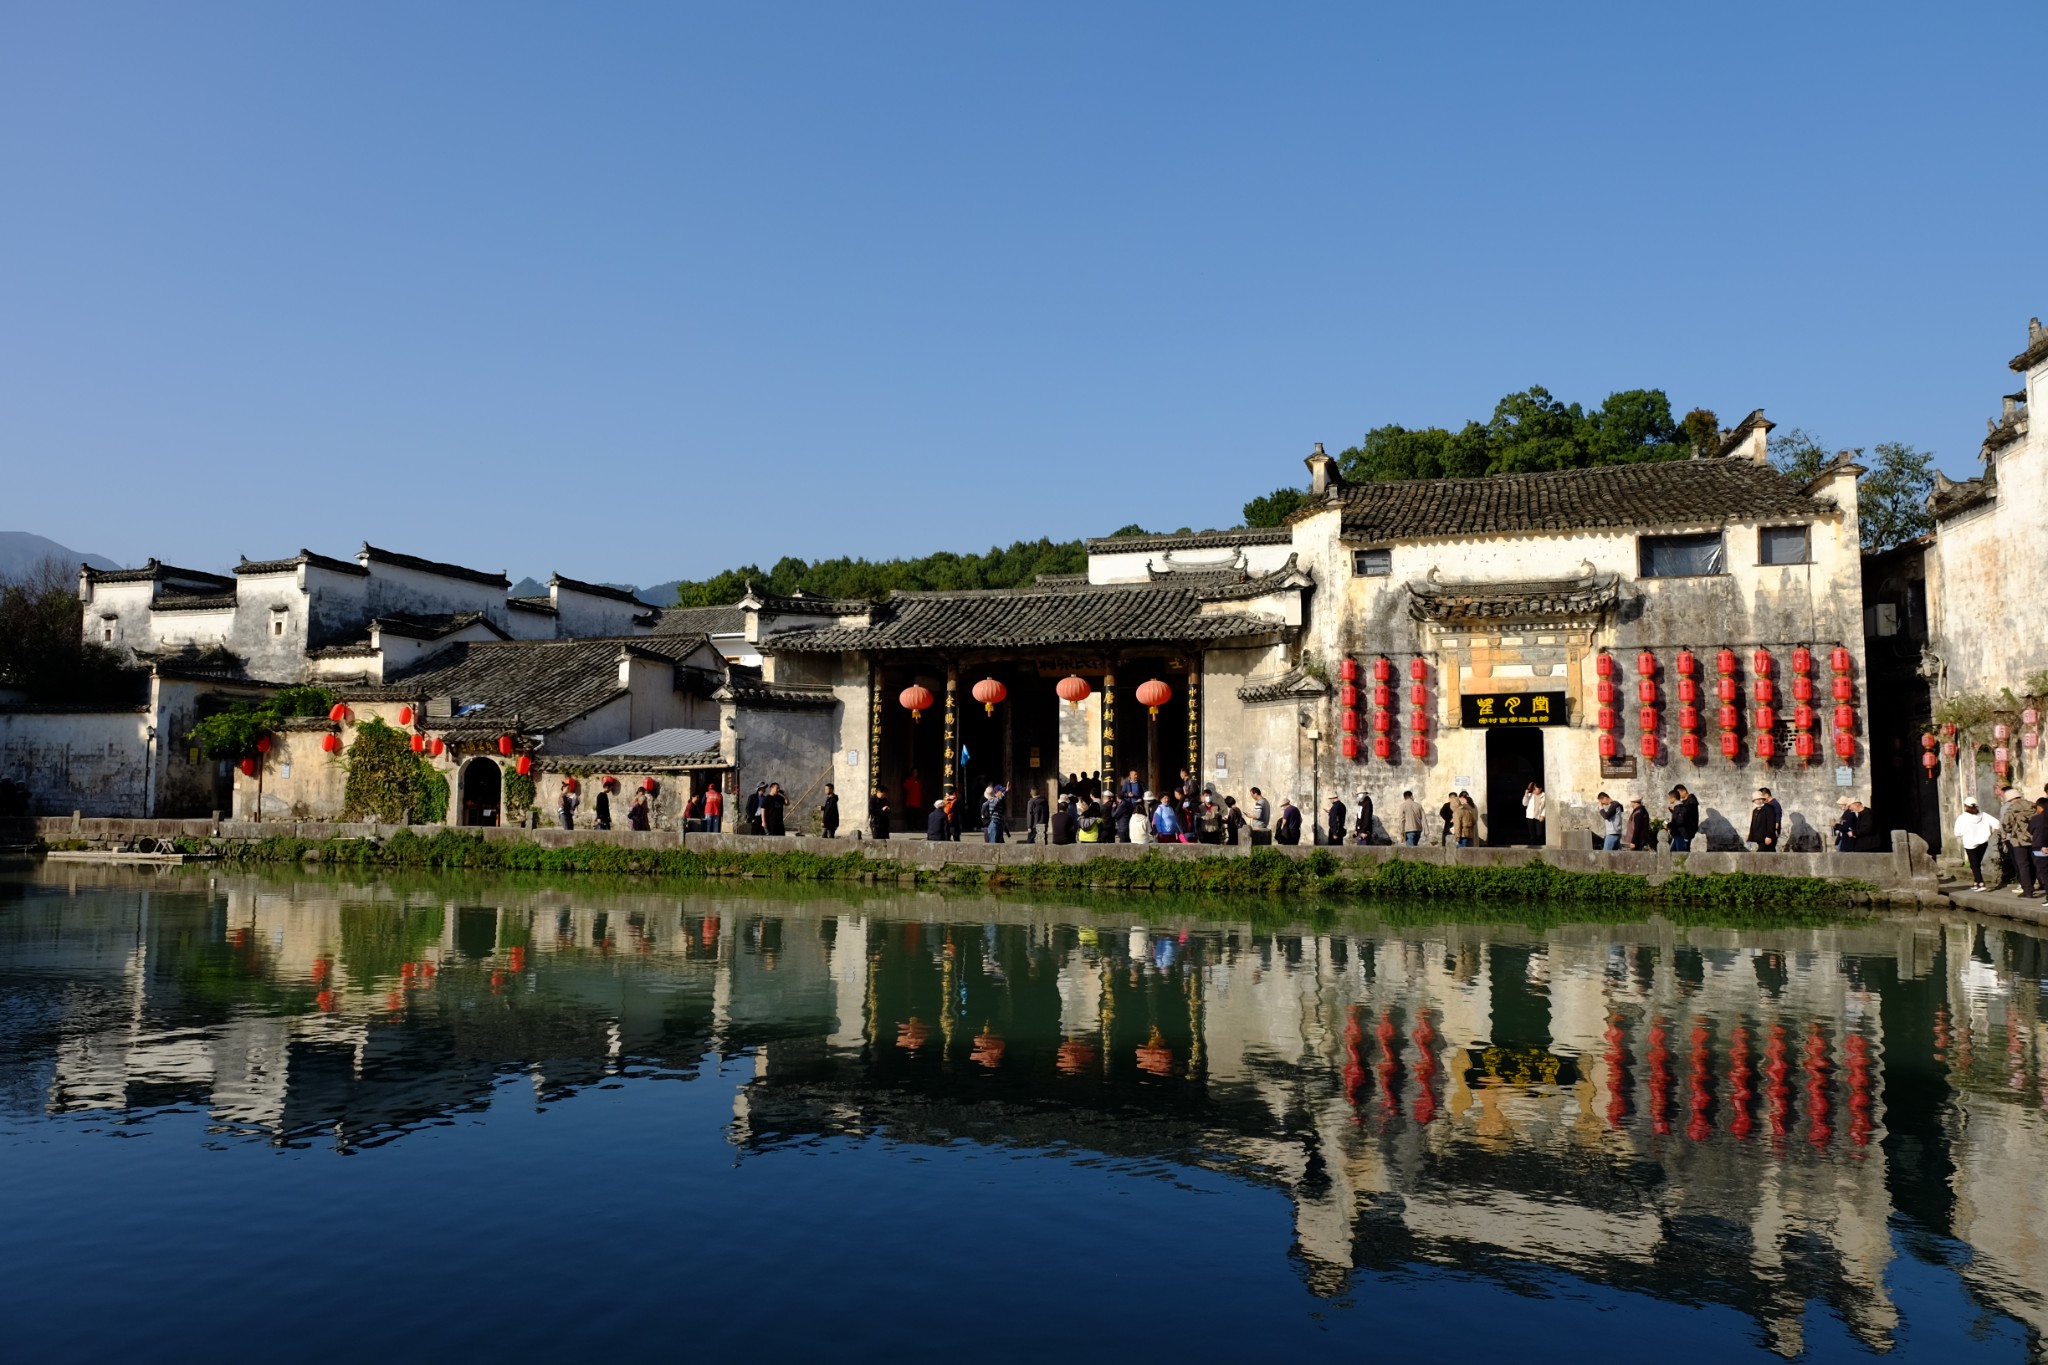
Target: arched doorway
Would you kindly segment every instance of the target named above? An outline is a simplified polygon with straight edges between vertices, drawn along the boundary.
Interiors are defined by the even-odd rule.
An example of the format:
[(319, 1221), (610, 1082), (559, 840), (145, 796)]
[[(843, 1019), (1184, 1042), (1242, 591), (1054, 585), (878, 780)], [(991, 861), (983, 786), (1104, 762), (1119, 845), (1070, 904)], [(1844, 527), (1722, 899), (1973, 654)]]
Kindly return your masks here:
[(495, 760), (479, 758), (471, 761), (463, 768), (460, 781), (460, 824), (467, 826), (494, 826), (499, 824), (503, 780), (501, 768)]

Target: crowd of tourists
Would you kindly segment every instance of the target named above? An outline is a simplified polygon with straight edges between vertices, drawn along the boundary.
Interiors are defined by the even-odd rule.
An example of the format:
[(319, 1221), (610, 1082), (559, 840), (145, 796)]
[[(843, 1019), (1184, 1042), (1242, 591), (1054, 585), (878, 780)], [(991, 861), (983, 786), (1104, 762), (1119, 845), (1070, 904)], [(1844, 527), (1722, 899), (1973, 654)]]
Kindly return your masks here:
[(2048, 787), (2040, 797), (2028, 798), (2016, 787), (2006, 787), (2001, 794), (2003, 804), (1996, 818), (1980, 809), (1977, 800), (1966, 797), (1952, 832), (1962, 845), (1976, 891), (1991, 890), (1984, 869), (1985, 858), (1995, 848), (2000, 854), (1994, 865), (2002, 875), (2001, 881), (2012, 880), (2011, 894), (2048, 903)]

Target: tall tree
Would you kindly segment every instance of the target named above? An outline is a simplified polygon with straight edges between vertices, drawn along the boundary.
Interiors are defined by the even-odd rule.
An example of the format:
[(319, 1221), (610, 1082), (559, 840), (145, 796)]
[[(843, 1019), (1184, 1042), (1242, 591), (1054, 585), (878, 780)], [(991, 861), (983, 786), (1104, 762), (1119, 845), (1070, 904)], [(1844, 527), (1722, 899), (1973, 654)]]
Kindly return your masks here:
[(76, 568), (48, 558), (24, 572), (0, 578), (0, 686), (17, 688), (37, 702), (92, 703), (123, 699), (134, 687), (135, 670), (124, 669), (114, 651), (84, 640), (82, 608), (77, 593)]
[(1283, 488), (1243, 504), (1242, 513), (1245, 526), (1260, 528), (1275, 528), (1283, 525), (1291, 514), (1308, 501), (1309, 495), (1300, 489)]
[(1794, 427), (1773, 436), (1770, 442), (1770, 455), (1773, 466), (1786, 475), (1803, 483), (1811, 481), (1833, 460), (1819, 439), (1803, 429)]
[(1858, 507), (1863, 548), (1873, 551), (1889, 548), (1932, 530), (1932, 518), (1926, 504), (1933, 485), (1932, 452), (1920, 452), (1908, 444), (1883, 441), (1874, 447), (1875, 458), (1858, 484)]

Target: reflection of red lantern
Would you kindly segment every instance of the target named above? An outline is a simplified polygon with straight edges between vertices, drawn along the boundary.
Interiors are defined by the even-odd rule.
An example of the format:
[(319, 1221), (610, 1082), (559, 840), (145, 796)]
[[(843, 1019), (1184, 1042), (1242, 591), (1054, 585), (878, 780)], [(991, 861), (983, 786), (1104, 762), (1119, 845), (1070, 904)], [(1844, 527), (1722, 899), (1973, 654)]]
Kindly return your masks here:
[(530, 775), (532, 768), (531, 755), (522, 754), (517, 757), (514, 770), (520, 775)]
[(1059, 682), (1056, 687), (1056, 694), (1071, 705), (1076, 706), (1085, 701), (1092, 693), (1092, 689), (1087, 680), (1077, 675), (1070, 675)]
[(240, 761), (240, 770), (244, 776), (253, 777), (257, 771), (257, 761), (252, 758), (245, 758)]
[(411, 751), (416, 754), (422, 753), (427, 745), (424, 736), (416, 733), (411, 735), (409, 740)]
[(1347, 759), (1356, 759), (1359, 754), (1359, 741), (1356, 732), (1348, 731), (1341, 736), (1341, 749), (1343, 757)]
[(995, 706), (1007, 699), (1007, 687), (1000, 681), (993, 678), (984, 678), (975, 684), (972, 690), (973, 698), (984, 705), (986, 715), (992, 716)]
[(443, 755), (446, 747), (445, 742), (442, 738), (436, 737), (431, 742), (431, 751), (434, 756), (438, 757)]
[(1931, 778), (1939, 762), (1936, 752), (1931, 751), (1923, 751), (1921, 762), (1924, 768)]
[(1943, 756), (1951, 760), (1957, 757), (1960, 747), (1953, 741), (1948, 741), (1941, 746), (1941, 752)]
[(1346, 682), (1354, 682), (1358, 676), (1358, 667), (1356, 661), (1349, 657), (1344, 657), (1339, 664), (1339, 679)]
[(322, 749), (329, 753), (338, 752), (341, 747), (341, 743), (338, 735), (330, 732), (322, 737)]
[(564, 780), (564, 788), (572, 793), (580, 791), (580, 780), (572, 776)]
[(498, 748), (501, 755), (509, 756), (514, 752), (514, 738), (508, 734), (499, 736), (498, 743)]
[(256, 740), (255, 747), (258, 753), (266, 754), (272, 749), (272, 740), (270, 736), (264, 735)]
[(398, 717), (400, 726), (411, 726), (414, 714), (410, 706), (401, 706)]
[(914, 722), (919, 721), (924, 710), (929, 709), (934, 703), (934, 697), (930, 690), (918, 684), (912, 684), (904, 689), (899, 695), (899, 704), (911, 712)]
[(1156, 717), (1160, 708), (1168, 703), (1173, 695), (1172, 689), (1162, 681), (1154, 679), (1140, 684), (1136, 690), (1135, 696), (1139, 704), (1146, 706), (1150, 715)]
[(657, 791), (658, 787), (658, 783), (655, 778), (650, 776), (643, 779), (641, 786), (642, 791), (651, 795)]
[(1922, 749), (1931, 752), (1937, 747), (1937, 741), (1932, 733), (1923, 733), (1920, 741)]

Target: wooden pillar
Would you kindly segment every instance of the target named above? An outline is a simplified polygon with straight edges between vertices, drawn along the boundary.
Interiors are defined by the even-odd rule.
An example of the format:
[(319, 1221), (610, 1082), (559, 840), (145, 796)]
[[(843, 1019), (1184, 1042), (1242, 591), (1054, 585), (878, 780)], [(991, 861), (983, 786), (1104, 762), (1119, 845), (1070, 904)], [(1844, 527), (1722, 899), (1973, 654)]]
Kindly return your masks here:
[(1015, 785), (1029, 785), (1016, 783), (1014, 740), (1014, 714), (1022, 698), (1014, 691), (1003, 705), (1001, 776), (1000, 780), (1005, 788), (1003, 807), (1006, 813), (1009, 807), (1008, 789)]
[(959, 778), (957, 753), (958, 745), (958, 695), (959, 673), (957, 663), (949, 661), (946, 667), (946, 673), (943, 704), (943, 758), (945, 770), (941, 782), (942, 791), (957, 788)]
[(870, 659), (868, 778), (858, 809), (862, 812), (862, 822), (864, 826), (869, 796), (883, 785), (883, 720), (884, 714), (883, 671), (879, 660)]
[(1116, 683), (1113, 665), (1106, 665), (1101, 696), (1101, 769), (1105, 786), (1113, 789), (1117, 771), (1115, 739), (1115, 707)]
[(1191, 668), (1187, 676), (1186, 702), (1187, 706), (1187, 762), (1191, 781), (1198, 791), (1202, 784), (1201, 751), (1201, 702), (1199, 665)]

